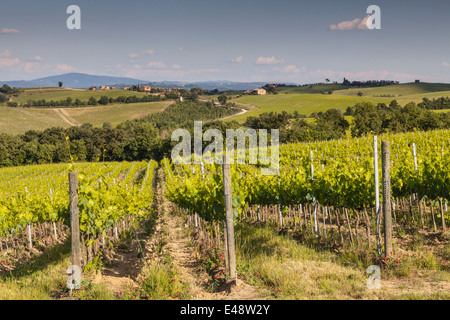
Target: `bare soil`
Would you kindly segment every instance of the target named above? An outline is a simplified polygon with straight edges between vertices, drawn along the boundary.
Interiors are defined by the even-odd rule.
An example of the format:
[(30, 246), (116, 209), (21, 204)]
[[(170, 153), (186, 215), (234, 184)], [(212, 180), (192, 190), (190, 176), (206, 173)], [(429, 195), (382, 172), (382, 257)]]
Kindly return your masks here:
[[(144, 276), (141, 272), (146, 262), (152, 258), (155, 253), (157, 241), (164, 229), (166, 243), (165, 248), (170, 254), (173, 263), (184, 282), (189, 284), (194, 300), (247, 300), (264, 299), (257, 288), (239, 280), (237, 284), (230, 281), (221, 287), (215, 292), (209, 292), (205, 285), (208, 280), (208, 275), (200, 267), (198, 261), (198, 253), (189, 245), (190, 239), (184, 229), (184, 220), (175, 214), (174, 205), (164, 197), (164, 185), (161, 181), (164, 173), (162, 169), (159, 169), (156, 184), (156, 199), (155, 204), (158, 214), (154, 232), (151, 237), (142, 238), (145, 232), (143, 225), (137, 233), (129, 248), (125, 250), (117, 250), (112, 257), (108, 267), (103, 268), (101, 274), (97, 276), (96, 282), (104, 284), (107, 288), (115, 292), (123, 291), (129, 288), (138, 286), (139, 279)], [(137, 252), (144, 252), (141, 258)]]

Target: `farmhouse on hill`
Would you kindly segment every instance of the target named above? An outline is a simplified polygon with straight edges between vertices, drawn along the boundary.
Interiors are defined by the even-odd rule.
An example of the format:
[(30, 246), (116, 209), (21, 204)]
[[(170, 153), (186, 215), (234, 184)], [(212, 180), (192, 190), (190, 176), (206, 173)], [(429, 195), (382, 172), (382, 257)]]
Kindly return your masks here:
[(246, 93), (250, 94), (265, 95), (267, 94), (267, 91), (266, 90), (262, 88), (257, 88), (259, 89), (255, 89), (246, 91)]
[(108, 86), (102, 86), (104, 85), (100, 86), (100, 88), (98, 89), (103, 90), (110, 90), (110, 87)]
[(142, 91), (146, 92), (150, 92), (152, 88), (151, 86), (146, 85), (142, 85), (141, 88)]

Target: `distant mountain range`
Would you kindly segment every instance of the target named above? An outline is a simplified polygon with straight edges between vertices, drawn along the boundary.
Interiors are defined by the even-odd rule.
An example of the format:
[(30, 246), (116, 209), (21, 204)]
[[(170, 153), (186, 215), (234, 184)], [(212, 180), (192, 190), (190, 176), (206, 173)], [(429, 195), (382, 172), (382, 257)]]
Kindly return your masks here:
[(102, 85), (115, 86), (119, 89), (127, 86), (136, 85), (149, 85), (153, 87), (164, 88), (182, 88), (189, 89), (195, 87), (199, 87), (206, 90), (211, 90), (218, 89), (219, 91), (234, 90), (249, 90), (258, 88), (268, 83), (266, 82), (243, 82), (221, 81), (191, 82), (167, 81), (155, 82), (124, 77), (99, 76), (80, 73), (68, 73), (59, 75), (40, 78), (32, 80), (6, 81), (0, 81), (0, 86), (7, 84), (11, 87), (21, 88), (40, 87), (57, 87), (59, 81), (63, 82), (63, 87), (76, 88), (88, 88), (93, 86), (97, 87)]

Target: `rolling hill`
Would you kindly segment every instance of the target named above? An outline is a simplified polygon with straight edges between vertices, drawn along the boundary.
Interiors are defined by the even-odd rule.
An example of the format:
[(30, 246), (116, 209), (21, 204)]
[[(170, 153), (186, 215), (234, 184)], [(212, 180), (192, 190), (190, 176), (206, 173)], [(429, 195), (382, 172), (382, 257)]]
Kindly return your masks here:
[[(347, 88), (340, 84), (322, 84), (310, 86), (292, 87), (280, 87), (277, 95), (246, 95), (232, 100), (242, 107), (248, 109), (247, 113), (228, 118), (227, 121), (235, 120), (242, 123), (249, 116), (256, 116), (265, 112), (280, 112), (285, 111), (290, 113), (297, 112), (308, 116), (313, 112), (325, 111), (332, 108), (340, 109), (344, 112), (347, 107), (352, 106), (359, 102), (384, 103), (388, 104), (393, 100), (397, 100), (398, 103), (403, 106), (410, 102), (420, 103), (425, 96), (430, 99), (450, 96), (450, 84), (438, 83), (407, 83), (403, 84), (395, 84), (387, 86), (366, 88)], [(359, 97), (358, 92), (364, 93)]]
[(365, 101), (374, 103), (383, 102), (388, 103), (393, 100), (389, 98), (373, 98), (317, 94), (280, 94), (276, 95), (262, 95), (258, 96), (252, 95), (244, 96), (234, 100), (232, 100), (245, 108), (249, 108), (249, 112), (226, 120), (235, 120), (239, 122), (244, 121), (249, 116), (257, 116), (262, 113), (267, 112), (280, 112), (285, 111), (289, 113), (292, 113), (296, 111), (307, 116), (314, 112), (325, 111), (332, 108), (340, 109), (344, 111), (347, 107), (355, 105), (356, 103)]
[(71, 126), (78, 126), (84, 123), (90, 123), (95, 126), (100, 126), (105, 122), (110, 122), (113, 126), (125, 121), (144, 117), (150, 114), (162, 111), (174, 102), (172, 101), (161, 101), (157, 102), (120, 104), (101, 106), (70, 108), (13, 108), (4, 106), (0, 106), (0, 132), (12, 134), (22, 134), (29, 130), (41, 131), (53, 127), (58, 127), (67, 128)]
[(334, 91), (333, 94), (337, 95), (358, 96), (358, 93), (362, 93), (363, 96), (372, 97), (381, 97), (385, 96), (396, 97), (400, 97), (413, 95), (428, 94), (436, 92), (437, 93), (439, 92), (450, 91), (450, 84), (440, 83), (424, 83), (420, 82), (418, 83), (413, 83), (395, 84), (387, 86), (367, 88), (348, 88)]
[[(308, 116), (314, 112), (325, 111), (331, 108), (336, 108), (344, 111), (348, 107), (364, 101), (376, 104), (380, 102), (389, 103), (395, 99), (403, 106), (411, 101), (418, 103), (425, 97), (432, 99), (444, 96), (450, 96), (450, 84), (411, 83), (372, 88), (346, 88), (340, 84), (327, 84), (308, 86), (293, 86), (279, 87), (279, 94), (258, 96), (252, 95), (244, 95), (231, 100), (248, 111), (235, 116), (227, 117), (225, 121), (236, 120), (243, 123), (248, 116), (256, 116), (265, 112), (280, 112), (285, 111), (291, 113), (297, 112)], [(105, 122), (109, 122), (114, 125), (124, 121), (139, 118), (155, 112), (160, 112), (173, 102), (169, 101), (109, 105), (105, 106), (60, 108), (13, 108), (0, 106), (0, 132), (15, 134), (23, 133), (29, 130), (43, 130), (50, 127), (59, 126), (64, 128), (89, 122), (95, 126), (100, 126)], [(109, 91), (91, 91), (83, 89), (58, 88), (53, 87), (24, 88), (18, 97), (13, 97), (13, 101), (21, 104), (31, 100), (60, 100), (69, 97), (86, 101), (91, 97), (98, 99), (103, 95), (110, 97), (116, 97), (122, 95), (146, 95), (144, 93), (119, 90)], [(204, 96), (206, 100), (217, 99), (217, 96)], [(357, 95), (359, 91), (363, 92), (362, 96)]]

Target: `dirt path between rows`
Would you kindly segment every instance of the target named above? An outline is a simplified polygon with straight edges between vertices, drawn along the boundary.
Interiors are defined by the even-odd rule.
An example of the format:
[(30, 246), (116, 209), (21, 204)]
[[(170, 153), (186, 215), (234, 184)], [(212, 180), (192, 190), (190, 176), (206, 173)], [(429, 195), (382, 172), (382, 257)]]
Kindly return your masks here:
[[(165, 250), (169, 252), (173, 263), (183, 282), (188, 283), (193, 294), (192, 300), (259, 300), (263, 299), (256, 288), (240, 280), (237, 285), (226, 285), (217, 292), (208, 292), (205, 285), (208, 280), (208, 275), (200, 268), (195, 250), (189, 244), (189, 239), (186, 232), (183, 219), (175, 214), (174, 205), (164, 197), (165, 186), (163, 169), (159, 167), (155, 186), (156, 190), (155, 208), (158, 214), (153, 234), (149, 237), (145, 237), (144, 227), (137, 231), (135, 239), (128, 249), (115, 252), (111, 266), (103, 268), (101, 275), (97, 277), (96, 282), (104, 284), (110, 290), (116, 292), (123, 291), (129, 288), (139, 286), (139, 278), (146, 276), (142, 272), (147, 261), (151, 259), (156, 250), (157, 241), (163, 233), (166, 240)], [(138, 251), (143, 252), (142, 257), (137, 254)]]
[[(184, 227), (184, 222), (181, 217), (174, 214), (175, 210), (173, 204), (164, 197), (163, 192), (165, 191), (160, 188), (158, 190), (164, 215), (164, 220), (167, 225), (168, 235), (168, 242), (167, 247), (175, 264), (183, 279), (190, 283), (192, 292), (198, 292), (193, 299), (212, 300), (259, 300), (263, 299), (255, 287), (251, 286), (245, 282), (239, 281), (237, 285), (226, 285), (217, 292), (212, 293), (205, 290), (203, 285), (208, 281), (208, 277), (206, 273), (200, 269), (196, 258), (197, 254), (189, 244), (189, 239), (185, 236)], [(160, 169), (162, 175), (164, 170)]]
[(240, 112), (236, 114), (224, 117), (219, 119), (220, 120), (222, 121), (230, 118), (239, 116), (248, 112), (250, 110), (245, 109), (241, 109), (241, 112)]
[(79, 126), (80, 124), (68, 114), (65, 110), (60, 108), (57, 108), (53, 110), (63, 119), (64, 123), (65, 122), (72, 126)]

